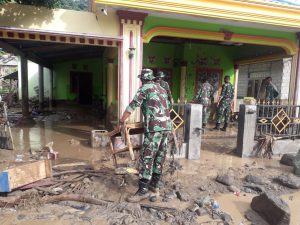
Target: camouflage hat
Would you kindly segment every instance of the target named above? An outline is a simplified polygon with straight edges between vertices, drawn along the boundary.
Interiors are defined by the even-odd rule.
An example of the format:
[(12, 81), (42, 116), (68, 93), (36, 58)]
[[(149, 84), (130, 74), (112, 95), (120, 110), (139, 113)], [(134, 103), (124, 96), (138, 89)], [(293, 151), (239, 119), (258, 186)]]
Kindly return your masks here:
[(156, 75), (156, 78), (165, 78), (166, 76), (166, 74), (161, 71), (158, 71)]
[(153, 71), (150, 69), (142, 69), (141, 74), (137, 76), (140, 78), (144, 80), (154, 80), (155, 78), (153, 74)]

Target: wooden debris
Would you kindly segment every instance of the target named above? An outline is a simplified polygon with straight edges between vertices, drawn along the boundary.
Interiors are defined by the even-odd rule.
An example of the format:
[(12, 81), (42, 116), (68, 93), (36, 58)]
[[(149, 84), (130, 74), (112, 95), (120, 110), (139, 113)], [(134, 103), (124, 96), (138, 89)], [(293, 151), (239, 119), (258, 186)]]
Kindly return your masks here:
[(42, 179), (47, 178), (52, 176), (51, 161), (47, 160), (40, 160), (42, 161), (38, 161), (30, 163), (29, 163), (11, 168), (0, 173), (0, 192), (11, 192), (12, 190), (23, 186), (34, 182)]

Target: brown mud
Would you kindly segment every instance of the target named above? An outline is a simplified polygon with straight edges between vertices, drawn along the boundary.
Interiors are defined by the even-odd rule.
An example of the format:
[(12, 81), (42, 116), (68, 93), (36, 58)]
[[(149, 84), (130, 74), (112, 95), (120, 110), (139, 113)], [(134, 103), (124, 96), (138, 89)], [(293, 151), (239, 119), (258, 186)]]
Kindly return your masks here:
[[(233, 218), (232, 224), (252, 224), (245, 217), (245, 213), (250, 210), (251, 199), (259, 193), (254, 191), (246, 193), (243, 186), (245, 185), (244, 177), (248, 174), (258, 176), (265, 181), (264, 188), (269, 191), (281, 196), (289, 204), (291, 211), (291, 225), (300, 225), (300, 192), (282, 186), (273, 180), (278, 176), (285, 173), (291, 173), (291, 167), (280, 165), (278, 157), (272, 160), (251, 158), (242, 159), (232, 154), (236, 142), (235, 138), (221, 138), (217, 140), (208, 138), (203, 140), (202, 144), (201, 159), (196, 161), (182, 159), (178, 161), (182, 168), (175, 171), (174, 175), (166, 174), (163, 178), (161, 196), (158, 201), (153, 203), (146, 200), (142, 203), (159, 206), (173, 208), (184, 211), (193, 204), (194, 200), (202, 196), (209, 195), (219, 203), (221, 209)], [(136, 175), (117, 176), (112, 173), (102, 177), (89, 177), (91, 182), (80, 193), (115, 202), (106, 208), (89, 204), (64, 202), (53, 204), (40, 205), (37, 203), (32, 205), (28, 204), (15, 208), (0, 208), (1, 225), (29, 225), (42, 224), (48, 225), (105, 224), (125, 224), (181, 224), (168, 219), (166, 215), (153, 210), (140, 209), (139, 206), (131, 206), (136, 208), (129, 212), (119, 207), (127, 207), (125, 201), (127, 195), (135, 191), (138, 179)], [(48, 143), (54, 141), (53, 149), (59, 152), (59, 160), (53, 161), (53, 165), (64, 163), (83, 162), (97, 169), (105, 168), (113, 171), (114, 169), (108, 148), (90, 148), (90, 130), (99, 129), (101, 121), (89, 115), (84, 116), (80, 115), (74, 118), (57, 120), (57, 118), (39, 118), (39, 121), (31, 126), (16, 126), (12, 128), (15, 151), (0, 150), (0, 170), (5, 169), (16, 164), (17, 155), (22, 155), (22, 162), (30, 161), (31, 157), (30, 152), (40, 149)], [(234, 178), (234, 185), (241, 190), (239, 197), (228, 190), (227, 186), (216, 182), (215, 178), (221, 174), (228, 174)], [(214, 220), (208, 215), (195, 218), (189, 223), (187, 214), (181, 216), (186, 220), (186, 224), (222, 224), (219, 219)], [(184, 202), (176, 198), (166, 200), (165, 195), (174, 190), (174, 185), (179, 191), (187, 193), (188, 201)], [(125, 163), (129, 161), (129, 155), (127, 154), (119, 161)], [(141, 211), (142, 216), (132, 216), (132, 212)], [(167, 171), (168, 161), (165, 168)], [(174, 219), (175, 215), (169, 216)]]

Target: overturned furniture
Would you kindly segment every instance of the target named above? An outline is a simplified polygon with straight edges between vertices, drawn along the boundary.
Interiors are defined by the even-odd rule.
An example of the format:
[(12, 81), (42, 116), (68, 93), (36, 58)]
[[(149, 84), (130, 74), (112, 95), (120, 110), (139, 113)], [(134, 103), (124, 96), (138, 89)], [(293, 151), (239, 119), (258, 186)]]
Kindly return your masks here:
[(7, 114), (7, 106), (5, 102), (1, 101), (0, 104), (0, 149), (5, 149), (12, 150), (14, 149), (12, 136), (10, 127)]
[(134, 150), (138, 150), (142, 146), (138, 145), (134, 145), (132, 142), (131, 136), (133, 135), (142, 134), (144, 133), (144, 130), (143, 123), (131, 123), (125, 125), (124, 134), (125, 144), (116, 143), (116, 142), (121, 141), (122, 136), (121, 132), (115, 130), (109, 133), (110, 139), (110, 147), (114, 162), (114, 166), (118, 167), (117, 158), (117, 154), (129, 151), (131, 159), (133, 162), (135, 159)]

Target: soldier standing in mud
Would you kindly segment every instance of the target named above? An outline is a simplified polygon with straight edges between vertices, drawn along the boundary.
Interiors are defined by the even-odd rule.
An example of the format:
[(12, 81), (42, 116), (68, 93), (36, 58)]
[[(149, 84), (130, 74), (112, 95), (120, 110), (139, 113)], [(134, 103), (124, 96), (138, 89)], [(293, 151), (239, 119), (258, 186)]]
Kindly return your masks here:
[(171, 107), (174, 103), (174, 102), (170, 88), (168, 82), (164, 80), (166, 77), (166, 76), (162, 71), (158, 71), (156, 74), (156, 79), (157, 83), (159, 83), (161, 87), (165, 89), (167, 93), (169, 102), (171, 103), (170, 105)]
[(201, 104), (203, 105), (202, 116), (202, 127), (205, 128), (207, 124), (208, 118), (210, 114), (210, 107), (213, 102), (213, 98), (214, 90), (213, 86), (209, 83), (207, 78), (205, 76), (201, 81), (198, 92), (197, 93), (194, 97), (192, 102), (196, 102)]
[(127, 107), (120, 120), (119, 131), (126, 120), (137, 107), (141, 107), (142, 112), (144, 116), (144, 139), (140, 153), (139, 163), (140, 167), (139, 172), (139, 188), (135, 194), (126, 198), (130, 202), (138, 202), (149, 197), (149, 189), (153, 192), (158, 193), (158, 183), (160, 179), (166, 155), (168, 140), (168, 135), (171, 130), (172, 125), (171, 123), (169, 110), (170, 106), (166, 92), (159, 84), (155, 82), (155, 78), (151, 69), (143, 69), (139, 77), (142, 81), (142, 85), (138, 90), (135, 96), (131, 102)]
[(230, 78), (229, 76), (225, 76), (224, 80), (225, 84), (223, 84), (222, 89), (221, 95), (219, 98), (219, 102), (218, 100), (216, 119), (216, 125), (214, 129), (219, 130), (220, 130), (220, 125), (222, 120), (223, 115), (224, 117), (224, 126), (225, 127), (221, 128), (222, 131), (226, 131), (229, 122), (232, 104), (232, 103), (234, 96), (234, 89), (233, 85), (229, 83)]

